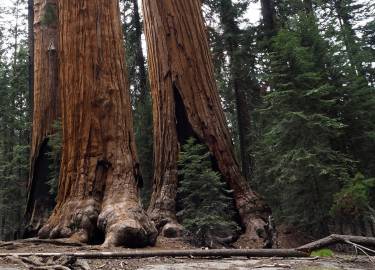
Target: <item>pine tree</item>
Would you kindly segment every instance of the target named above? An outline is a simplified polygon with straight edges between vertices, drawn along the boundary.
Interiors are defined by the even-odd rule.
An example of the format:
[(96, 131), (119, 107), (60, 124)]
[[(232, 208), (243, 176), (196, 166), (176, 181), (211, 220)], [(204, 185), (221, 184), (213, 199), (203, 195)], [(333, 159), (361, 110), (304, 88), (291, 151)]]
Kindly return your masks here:
[(324, 37), (330, 42), (330, 53), (331, 62), (330, 67), (332, 80), (336, 86), (340, 88), (340, 100), (335, 109), (335, 114), (340, 117), (346, 126), (345, 130), (336, 146), (349, 155), (358, 162), (357, 171), (370, 178), (375, 175), (374, 164), (374, 158), (371, 154), (375, 149), (375, 142), (374, 138), (375, 126), (374, 115), (375, 97), (375, 90), (372, 79), (374, 70), (373, 63), (374, 56), (371, 42), (372, 38), (371, 21), (369, 21), (361, 28), (362, 23), (375, 14), (372, 3), (368, 1), (345, 0), (343, 1), (326, 1), (322, 8), (333, 7), (333, 16), (327, 18), (331, 13), (323, 14), (323, 19), (327, 19), (329, 24), (333, 24), (332, 18), (339, 23), (340, 27), (338, 30), (329, 25), (323, 24), (322, 26), (325, 31)]
[(177, 214), (178, 217), (185, 229), (192, 233), (197, 244), (212, 247), (217, 244), (218, 239), (230, 237), (237, 234), (239, 227), (234, 221), (235, 214), (234, 207), (234, 200), (230, 197), (231, 192), (227, 187), (220, 174), (212, 170), (212, 163), (211, 156), (207, 148), (203, 145), (198, 144), (194, 138), (190, 138), (185, 145), (182, 146), (182, 150), (179, 157), (179, 171), (180, 185), (178, 191), (178, 195), (181, 210)]
[(0, 26), (0, 239), (5, 239), (10, 240), (21, 236), (24, 207), (25, 193), (24, 186), (26, 185), (27, 179), (29, 148), (29, 110), (27, 105), (29, 100), (28, 73), (28, 52), (26, 36), (26, 27), (20, 22), (25, 18), (23, 12), (25, 7), (23, 2), (16, 1), (7, 9), (1, 12), (13, 18), (13, 21)]
[(272, 85), (276, 88), (266, 96), (266, 107), (260, 111), (262, 118), (266, 119), (257, 157), (257, 169), (260, 188), (267, 190), (264, 194), (276, 194), (271, 204), (274, 208), (277, 216), (284, 222), (308, 229), (310, 233), (317, 236), (328, 233), (327, 219), (333, 200), (333, 194), (339, 190), (340, 182), (348, 179), (353, 162), (349, 157), (335, 148), (331, 143), (339, 138), (344, 131), (345, 126), (339, 116), (331, 116), (332, 107), (339, 101), (338, 89), (329, 80), (329, 75), (325, 67), (327, 62), (326, 55), (326, 42), (321, 38), (313, 16), (300, 13), (288, 22), (289, 28), (281, 29), (273, 41), (271, 64), (271, 77)]
[[(215, 69), (215, 73), (227, 118), (235, 147), (236, 155), (241, 164), (242, 171), (248, 181), (252, 182), (253, 162), (253, 144), (257, 131), (253, 116), (254, 109), (260, 101), (261, 88), (258, 79), (258, 71), (256, 65), (258, 50), (256, 43), (257, 33), (256, 28), (248, 24), (244, 17), (250, 3), (248, 0), (237, 1), (227, 0), (219, 1), (205, 1), (208, 11), (207, 20), (214, 22), (209, 28), (210, 40), (210, 44), (213, 51), (213, 56)], [(218, 18), (215, 22), (214, 17)]]
[[(351, 233), (358, 234), (374, 234), (372, 225), (374, 221), (375, 212), (373, 203), (375, 184), (375, 178), (366, 178), (362, 173), (357, 173), (354, 177), (345, 182), (343, 187), (339, 192), (334, 195), (334, 202), (331, 209), (331, 216), (340, 221), (341, 229), (340, 227), (341, 233), (345, 233), (346, 227), (350, 226)], [(367, 231), (369, 227), (371, 231)], [(370, 224), (370, 227), (367, 225)]]
[(375, 67), (373, 63), (375, 62), (375, 21), (369, 21), (363, 26), (361, 30), (362, 34), (362, 38), (361, 41), (363, 53), (363, 57), (365, 60), (364, 68), (367, 75), (367, 78), (370, 83), (374, 88), (375, 86)]
[[(351, 55), (345, 42), (343, 28), (336, 29), (332, 20), (337, 20), (336, 9), (327, 10), (326, 3), (307, 1), (292, 1), (280, 2), (276, 1), (276, 8), (281, 28), (279, 34), (273, 39), (269, 57), (271, 75), (269, 80), (272, 86), (266, 96), (264, 108), (259, 110), (259, 123), (263, 128), (256, 159), (257, 176), (258, 186), (271, 201), (279, 221), (299, 226), (317, 236), (329, 233), (328, 226), (332, 232), (342, 232), (349, 222), (344, 217), (332, 216), (334, 205), (339, 204), (338, 198), (354, 185), (355, 175), (364, 174), (364, 179), (372, 178), (374, 174), (373, 168), (374, 160), (371, 154), (374, 150), (374, 90), (369, 84), (368, 75), (364, 76), (360, 69), (366, 63), (361, 56), (364, 50), (359, 47), (361, 43), (357, 36), (353, 34), (351, 48), (357, 48)], [(368, 212), (348, 225), (352, 227), (347, 233), (372, 233), (367, 229), (372, 226)], [(350, 22), (354, 25), (359, 16), (355, 15)], [(371, 195), (373, 188), (368, 186)], [(370, 199), (369, 208), (373, 204)], [(283, 197), (284, 192), (289, 197)]]
[[(346, 58), (344, 62), (340, 62), (341, 66), (346, 68), (345, 73), (350, 73), (363, 76), (369, 79), (373, 73), (372, 60), (374, 59), (368, 49), (371, 45), (366, 37), (369, 33), (371, 37), (371, 22), (370, 18), (375, 16), (375, 6), (371, 1), (365, 0), (325, 0), (320, 3), (319, 7), (321, 11), (322, 28), (325, 30), (325, 34), (335, 46), (336, 53), (336, 57)], [(338, 24), (338, 28), (334, 26)]]
[(277, 18), (275, 4), (275, 0), (260, 0), (261, 4), (262, 24), (262, 33), (263, 35), (266, 39), (268, 41), (276, 34), (277, 30)]
[(251, 181), (252, 175), (252, 155), (251, 151), (252, 145), (253, 125), (252, 112), (255, 105), (259, 100), (260, 89), (256, 78), (255, 61), (256, 48), (253, 44), (255, 35), (253, 28), (241, 29), (239, 25), (241, 18), (249, 5), (249, 1), (241, 1), (234, 3), (230, 0), (222, 0), (220, 1), (212, 1), (211, 6), (218, 14), (220, 21), (221, 39), (223, 42), (223, 49), (224, 53), (227, 57), (228, 73), (228, 90), (233, 92), (235, 111), (236, 128), (238, 136), (241, 165), (242, 171), (247, 180)]

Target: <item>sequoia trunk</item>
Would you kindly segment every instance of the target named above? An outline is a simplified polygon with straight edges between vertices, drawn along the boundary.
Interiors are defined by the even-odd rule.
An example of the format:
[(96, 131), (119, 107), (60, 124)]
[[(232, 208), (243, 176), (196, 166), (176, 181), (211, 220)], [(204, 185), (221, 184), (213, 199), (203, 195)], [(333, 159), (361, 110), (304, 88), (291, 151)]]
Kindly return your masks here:
[(48, 168), (49, 162), (47, 154), (48, 150), (48, 136), (53, 132), (53, 124), (61, 115), (60, 96), (57, 85), (57, 25), (57, 0), (34, 0), (34, 68), (34, 100), (31, 153), (31, 158), (30, 177), (28, 187), (28, 196), (26, 212), (26, 226), (25, 237), (34, 236), (46, 221), (50, 212), (53, 208), (54, 204), (54, 200), (49, 193), (48, 178)]
[(143, 246), (155, 243), (156, 231), (139, 203), (138, 181), (140, 177), (133, 132), (131, 108), (124, 56), (118, 0), (59, 0), (60, 59), (59, 84), (62, 95), (63, 150), (57, 204), (47, 224), (38, 234), (43, 238), (59, 238), (70, 237), (83, 242), (101, 241), (105, 236), (105, 246), (122, 245), (133, 247)]
[(153, 99), (155, 163), (154, 189), (149, 209), (150, 214), (161, 230), (164, 224), (176, 224), (175, 205), (177, 185), (177, 162), (180, 145), (189, 137), (195, 136), (201, 143), (205, 143), (214, 157), (217, 168), (233, 190), (237, 208), (239, 212), (249, 240), (249, 244), (255, 246), (263, 246), (266, 237), (265, 226), (270, 211), (257, 194), (253, 192), (240, 172), (239, 166), (235, 159), (233, 151), (229, 132), (220, 102), (220, 98), (216, 87), (212, 62), (203, 20), (201, 13), (201, 1), (143, 0), (143, 6), (145, 21), (145, 32), (148, 45), (150, 78)]

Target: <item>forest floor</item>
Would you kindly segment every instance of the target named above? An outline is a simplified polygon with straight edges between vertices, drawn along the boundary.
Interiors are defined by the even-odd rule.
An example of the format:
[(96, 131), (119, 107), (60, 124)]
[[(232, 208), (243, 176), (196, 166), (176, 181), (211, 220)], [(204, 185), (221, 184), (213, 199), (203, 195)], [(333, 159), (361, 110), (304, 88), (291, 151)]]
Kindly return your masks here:
[[(149, 258), (125, 259), (106, 259), (84, 260), (89, 269), (96, 270), (111, 270), (115, 269), (138, 270), (220, 270), (228, 269), (235, 270), (255, 269), (258, 270), (283, 270), (287, 269), (296, 270), (375, 270), (375, 264), (368, 259), (370, 258), (363, 256), (357, 256), (340, 254), (333, 257), (317, 258), (224, 258), (198, 258), (159, 258), (155, 257)], [(22, 245), (18, 244), (9, 246), (4, 248), (0, 248), (0, 253), (16, 253), (59, 252), (63, 253), (82, 252), (90, 252), (106, 251), (119, 252), (129, 250), (122, 248), (117, 248), (109, 250), (104, 250), (98, 246), (61, 246), (43, 243), (39, 244), (31, 243), (22, 243)], [(192, 247), (180, 240), (166, 239), (160, 238), (156, 246), (147, 250), (184, 249), (191, 249)], [(15, 270), (32, 269), (16, 263), (12, 260), (8, 258), (0, 258), (0, 270)], [(78, 267), (73, 269), (83, 269)]]

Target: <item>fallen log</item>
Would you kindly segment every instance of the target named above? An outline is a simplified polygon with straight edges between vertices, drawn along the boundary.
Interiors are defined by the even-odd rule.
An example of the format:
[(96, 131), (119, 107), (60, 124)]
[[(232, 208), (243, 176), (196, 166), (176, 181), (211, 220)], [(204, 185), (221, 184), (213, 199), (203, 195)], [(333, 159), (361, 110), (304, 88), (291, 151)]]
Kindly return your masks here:
[(344, 235), (332, 234), (332, 235), (296, 248), (297, 251), (309, 252), (340, 243), (344, 244), (348, 244), (353, 243), (365, 246), (366, 247), (375, 247), (375, 238), (373, 237), (354, 236), (350, 235)]
[(65, 253), (0, 253), (0, 258), (12, 256), (25, 257), (35, 256), (36, 257), (56, 257), (65, 256), (86, 259), (105, 259), (136, 258), (159, 257), (308, 257), (310, 254), (292, 249), (218, 249), (204, 250), (198, 249), (196, 250), (135, 250), (120, 252), (87, 252)]
[[(370, 237), (331, 234), (332, 235), (299, 247), (295, 249), (212, 249), (204, 250), (200, 249), (190, 250), (132, 250), (121, 252), (96, 252), (54, 253), (0, 253), (0, 257), (16, 256), (23, 257), (29, 257), (33, 256), (40, 257), (57, 257), (66, 256), (84, 259), (99, 259), (122, 258), (135, 258), (158, 257), (308, 257), (311, 251), (319, 249), (340, 243), (347, 244), (353, 244), (361, 245), (365, 247), (375, 247), (375, 237)], [(13, 242), (0, 242), (0, 247), (5, 247), (10, 244), (15, 243), (52, 244), (56, 245), (79, 246), (83, 246), (83, 244), (64, 239), (60, 240), (27, 239)]]

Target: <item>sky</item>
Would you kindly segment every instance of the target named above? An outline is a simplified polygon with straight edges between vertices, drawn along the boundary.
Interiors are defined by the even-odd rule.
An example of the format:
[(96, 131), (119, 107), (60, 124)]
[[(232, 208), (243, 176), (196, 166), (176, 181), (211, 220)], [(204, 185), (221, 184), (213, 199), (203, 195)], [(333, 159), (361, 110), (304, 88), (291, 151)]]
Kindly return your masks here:
[(255, 24), (258, 22), (261, 16), (261, 9), (259, 1), (255, 2), (257, 3), (251, 3), (249, 7), (245, 17), (252, 23)]
[[(249, 8), (249, 9), (246, 15), (246, 19), (248, 19), (251, 23), (255, 23), (254, 24), (258, 22), (260, 17), (260, 7), (259, 3), (253, 3)], [(0, 7), (5, 7), (10, 6), (12, 2), (17, 1), (15, 0), (0, 0)], [(137, 0), (140, 2), (141, 2), (141, 0)], [(236, 0), (233, 1), (236, 2)]]

